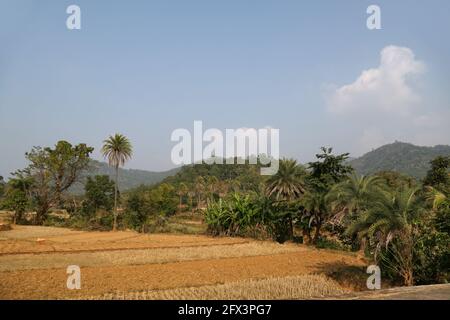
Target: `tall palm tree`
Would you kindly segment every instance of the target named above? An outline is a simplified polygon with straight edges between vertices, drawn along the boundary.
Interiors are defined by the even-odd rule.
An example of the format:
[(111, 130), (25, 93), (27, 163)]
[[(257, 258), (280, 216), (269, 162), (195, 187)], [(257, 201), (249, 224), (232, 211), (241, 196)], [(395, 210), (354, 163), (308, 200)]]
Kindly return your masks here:
[[(282, 159), (279, 163), (279, 169), (277, 173), (271, 176), (267, 182), (266, 192), (269, 197), (273, 197), (278, 201), (283, 201), (290, 202), (294, 200), (299, 199), (301, 195), (305, 193), (305, 181), (306, 171), (302, 166), (298, 165), (296, 160), (292, 159)], [(291, 239), (294, 235), (294, 228), (292, 215), (288, 217), (290, 226), (289, 230)]]
[(117, 228), (117, 202), (118, 194), (119, 172), (119, 167), (124, 165), (127, 160), (131, 159), (132, 153), (132, 146), (128, 138), (121, 134), (116, 134), (113, 136), (109, 136), (109, 138), (105, 140), (101, 151), (103, 155), (108, 161), (110, 166), (115, 168), (115, 186), (114, 209), (114, 217), (113, 230), (115, 231)]
[(383, 249), (394, 257), (393, 262), (384, 260), (390, 268), (399, 273), (403, 278), (405, 285), (411, 285), (414, 283), (413, 276), (413, 269), (414, 231), (414, 224), (423, 211), (420, 208), (419, 200), (416, 194), (419, 189), (411, 189), (408, 188), (392, 193), (384, 192), (382, 197), (371, 204), (368, 210), (364, 212), (347, 228), (346, 233), (350, 235), (357, 234), (359, 237), (366, 236), (376, 242), (375, 259), (378, 260), (378, 255)]

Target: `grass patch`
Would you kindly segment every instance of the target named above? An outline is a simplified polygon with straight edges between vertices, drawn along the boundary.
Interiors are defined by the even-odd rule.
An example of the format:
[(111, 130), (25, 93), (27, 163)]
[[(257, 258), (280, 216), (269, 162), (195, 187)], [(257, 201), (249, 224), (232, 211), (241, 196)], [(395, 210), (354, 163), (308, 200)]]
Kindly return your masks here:
[(105, 300), (190, 300), (273, 300), (300, 299), (312, 299), (343, 294), (348, 292), (340, 287), (338, 283), (322, 275), (303, 275), (278, 278), (271, 278), (259, 280), (248, 280), (215, 285), (186, 288), (181, 288), (166, 290), (156, 290), (136, 292), (106, 294), (98, 297), (93, 297), (87, 298), (94, 300), (98, 299)]

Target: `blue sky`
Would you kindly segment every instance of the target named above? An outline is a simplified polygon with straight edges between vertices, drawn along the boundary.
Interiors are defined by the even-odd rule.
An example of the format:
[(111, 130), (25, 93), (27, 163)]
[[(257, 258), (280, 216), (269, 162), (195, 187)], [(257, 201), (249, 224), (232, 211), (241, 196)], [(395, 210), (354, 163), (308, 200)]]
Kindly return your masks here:
[[(23, 155), (34, 145), (49, 146), (62, 139), (75, 143), (83, 142), (96, 147), (94, 158), (101, 159), (99, 151), (103, 139), (116, 131), (127, 135), (134, 145), (134, 157), (126, 167), (153, 170), (173, 168), (170, 158), (172, 130), (179, 128), (192, 129), (194, 120), (202, 120), (206, 128), (272, 127), (280, 129), (281, 155), (298, 158), (301, 162), (312, 160), (321, 145), (333, 146), (337, 152), (351, 152), (352, 156), (358, 156), (382, 144), (399, 140), (423, 145), (450, 144), (449, 115), (450, 99), (450, 5), (450, 1), (382, 1), (378, 0), (316, 1), (251, 1), (247, 0), (207, 1), (100, 1), (0, 0), (0, 176), (26, 165)], [(82, 30), (70, 31), (66, 28), (66, 8), (71, 4), (80, 5), (82, 15)], [(382, 30), (366, 29), (366, 9), (371, 3), (381, 6)]]

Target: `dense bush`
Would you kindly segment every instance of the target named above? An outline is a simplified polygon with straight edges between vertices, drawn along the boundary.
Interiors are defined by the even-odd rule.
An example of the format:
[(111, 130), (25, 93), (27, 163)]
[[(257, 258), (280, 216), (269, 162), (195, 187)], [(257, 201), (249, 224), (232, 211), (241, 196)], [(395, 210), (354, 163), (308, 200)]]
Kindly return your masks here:
[(205, 212), (205, 222), (208, 226), (208, 233), (213, 235), (246, 236), (261, 239), (273, 238), (279, 242), (283, 242), (287, 240), (287, 236), (289, 232), (289, 217), (293, 209), (284, 202), (279, 202), (273, 201), (269, 198), (259, 196), (255, 194), (251, 195), (243, 195), (234, 193), (225, 199), (210, 203)]

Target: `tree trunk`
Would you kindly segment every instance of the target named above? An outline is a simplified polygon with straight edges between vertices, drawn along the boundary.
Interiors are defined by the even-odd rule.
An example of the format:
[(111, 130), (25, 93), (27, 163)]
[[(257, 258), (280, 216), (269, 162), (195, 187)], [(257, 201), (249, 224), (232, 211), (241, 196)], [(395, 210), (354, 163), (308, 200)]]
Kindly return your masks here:
[(114, 214), (113, 227), (113, 231), (116, 231), (117, 229), (117, 206), (118, 188), (118, 182), (119, 168), (120, 167), (116, 166), (115, 186), (115, 190), (114, 205)]
[(289, 232), (290, 240), (293, 240), (294, 238), (294, 229), (292, 216), (290, 216), (289, 219)]
[(367, 239), (364, 236), (362, 239), (361, 237), (360, 244), (360, 250), (359, 250), (364, 257), (365, 253)]
[(316, 244), (320, 236), (320, 232), (322, 224), (322, 222), (319, 222), (316, 227), (315, 234), (314, 233), (313, 243)]
[(302, 232), (303, 238), (303, 243), (305, 244), (309, 244), (311, 243), (311, 239), (310, 230), (306, 229), (305, 227)]
[(405, 271), (403, 275), (404, 281), (405, 286), (412, 286), (414, 285), (413, 272), (410, 270), (406, 271)]
[(38, 225), (42, 225), (42, 224), (44, 221), (46, 216), (49, 209), (49, 207), (47, 206), (42, 206), (42, 207), (37, 209), (35, 219), (35, 224)]

